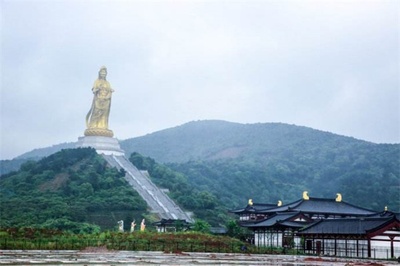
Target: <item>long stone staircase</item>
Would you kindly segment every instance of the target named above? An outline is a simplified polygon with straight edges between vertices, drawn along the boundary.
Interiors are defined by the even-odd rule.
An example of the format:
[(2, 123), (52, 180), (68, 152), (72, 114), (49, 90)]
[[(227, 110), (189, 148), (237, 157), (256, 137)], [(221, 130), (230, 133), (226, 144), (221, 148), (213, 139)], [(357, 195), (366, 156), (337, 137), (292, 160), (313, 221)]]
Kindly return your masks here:
[(106, 155), (102, 154), (103, 158), (113, 167), (115, 167), (118, 169), (124, 169), (126, 173), (125, 178), (128, 182), (139, 194), (146, 202), (150, 208), (152, 212), (158, 214), (159, 218), (163, 219), (186, 220), (186, 222), (193, 223), (194, 222), (190, 216), (186, 213), (170, 199), (168, 195), (167, 195), (154, 184), (144, 173), (140, 171), (129, 161), (123, 156), (110, 155)]

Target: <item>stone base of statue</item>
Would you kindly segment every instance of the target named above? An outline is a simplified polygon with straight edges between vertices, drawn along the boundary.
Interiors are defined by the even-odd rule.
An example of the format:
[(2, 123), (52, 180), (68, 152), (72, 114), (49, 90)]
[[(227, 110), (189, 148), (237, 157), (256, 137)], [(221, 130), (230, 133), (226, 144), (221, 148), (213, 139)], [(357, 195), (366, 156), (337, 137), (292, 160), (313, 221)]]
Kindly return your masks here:
[(98, 154), (113, 155), (119, 156), (125, 154), (123, 150), (121, 148), (117, 139), (115, 138), (100, 136), (87, 136), (83, 137), (78, 137), (77, 147), (90, 147), (94, 148), (97, 152)]
[(84, 135), (87, 136), (96, 136), (113, 137), (113, 131), (108, 129), (94, 128), (89, 128), (85, 130)]

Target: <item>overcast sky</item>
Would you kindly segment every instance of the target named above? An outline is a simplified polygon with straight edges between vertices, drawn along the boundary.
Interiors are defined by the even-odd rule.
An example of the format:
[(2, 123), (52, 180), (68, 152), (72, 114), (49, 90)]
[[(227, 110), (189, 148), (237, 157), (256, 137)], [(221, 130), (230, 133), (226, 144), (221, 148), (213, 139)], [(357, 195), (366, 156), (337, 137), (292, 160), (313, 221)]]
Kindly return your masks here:
[(243, 123), (280, 122), (310, 127), (377, 143), (400, 143), (399, 20), (400, 1), (350, 1), (305, 1), (266, 0), (252, 1), (142, 1), (0, 0), (1, 6), (1, 159), (10, 159), (33, 149), (76, 140), (85, 131), (85, 117), (91, 105), (93, 95), (91, 89), (100, 67), (104, 65), (108, 68), (108, 80), (115, 91), (113, 95), (109, 126), (119, 140), (139, 136), (195, 120), (216, 119)]

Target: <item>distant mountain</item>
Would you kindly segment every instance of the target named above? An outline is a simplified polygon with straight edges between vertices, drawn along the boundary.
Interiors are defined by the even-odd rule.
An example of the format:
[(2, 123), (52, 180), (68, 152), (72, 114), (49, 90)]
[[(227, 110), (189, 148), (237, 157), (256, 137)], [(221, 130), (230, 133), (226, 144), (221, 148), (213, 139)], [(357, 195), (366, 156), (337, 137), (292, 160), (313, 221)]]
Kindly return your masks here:
[(160, 131), (140, 137), (125, 140), (121, 142), (121, 146), (129, 155), (133, 152), (137, 152), (143, 155), (151, 157), (160, 162), (174, 162), (178, 163), (196, 160), (212, 160), (232, 158), (247, 158), (256, 156), (259, 158), (266, 158), (284, 153), (291, 153), (294, 147), (299, 148), (302, 153), (312, 153), (317, 150), (321, 150), (346, 146), (346, 148), (369, 147), (380, 147), (384, 146), (372, 143), (300, 126), (291, 125), (280, 123), (270, 123), (242, 124), (223, 121), (211, 120), (202, 121), (190, 122), (180, 126)]
[[(370, 209), (381, 210), (386, 206), (391, 210), (400, 211), (400, 144), (377, 144), (305, 127), (278, 123), (243, 124), (212, 120), (190, 122), (180, 126), (163, 130), (140, 137), (121, 141), (121, 145), (128, 157), (133, 152), (150, 157), (185, 175), (191, 185), (203, 191), (209, 191), (227, 208), (235, 208), (245, 204), (250, 197), (255, 202), (271, 203), (280, 200), (286, 202), (298, 199), (304, 189), (313, 197), (335, 197), (336, 193), (342, 193), (345, 201)], [(33, 151), (30, 156), (37, 155), (38, 151)], [(42, 153), (51, 151), (39, 149)]]
[(190, 183), (214, 194), (229, 208), (237, 207), (246, 203), (248, 198), (252, 198), (257, 202), (276, 202), (281, 199), (286, 202), (298, 199), (303, 190), (308, 190), (312, 196), (333, 198), (337, 193), (342, 193), (345, 200), (351, 203), (375, 210), (382, 210), (386, 206), (395, 211), (400, 211), (400, 144), (377, 144), (304, 127), (279, 123), (240, 124), (221, 121), (197, 121), (144, 136), (123, 141), (121, 145), (127, 153), (135, 151), (143, 155), (151, 157), (157, 161), (165, 163), (174, 170), (186, 175)]
[(54, 145), (50, 147), (40, 148), (35, 149), (29, 152), (23, 154), (11, 160), (0, 160), (0, 175), (2, 175), (8, 173), (12, 171), (17, 171), (23, 163), (28, 161), (31, 160), (36, 161), (44, 157), (48, 156), (57, 152), (63, 149), (69, 149), (74, 148), (76, 147), (76, 143), (63, 143), (55, 145)]
[[(184, 162), (196, 160), (210, 160), (257, 156), (262, 157), (286, 151), (294, 145), (306, 148), (312, 152), (317, 147), (323, 148), (340, 147), (345, 143), (350, 144), (355, 148), (360, 147), (392, 147), (399, 150), (399, 144), (377, 144), (301, 126), (278, 123), (266, 123), (244, 124), (215, 120), (192, 121), (179, 126), (162, 130), (143, 136), (119, 141), (127, 156), (134, 152), (154, 158), (159, 162)], [(61, 150), (74, 148), (77, 142), (69, 142), (32, 150), (14, 158), (18, 160), (37, 160)], [(7, 162), (13, 160), (3, 160), (0, 162)]]
[(71, 142), (67, 143), (63, 143), (51, 146), (52, 147), (38, 148), (33, 150), (29, 152), (27, 152), (15, 158), (18, 159), (28, 159), (37, 160), (55, 153), (63, 149), (71, 149), (76, 147), (76, 142)]

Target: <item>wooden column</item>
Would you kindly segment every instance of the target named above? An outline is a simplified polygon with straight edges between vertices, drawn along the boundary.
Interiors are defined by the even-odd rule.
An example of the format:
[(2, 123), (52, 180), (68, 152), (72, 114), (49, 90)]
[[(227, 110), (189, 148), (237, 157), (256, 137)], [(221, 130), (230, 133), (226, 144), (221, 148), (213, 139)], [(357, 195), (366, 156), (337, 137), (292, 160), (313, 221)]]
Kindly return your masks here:
[(368, 257), (371, 258), (372, 257), (371, 254), (371, 241), (369, 237), (367, 240), (368, 245), (367, 249), (368, 247)]
[(266, 247), (267, 247), (267, 241), (266, 234), (266, 230), (264, 227), (263, 234), (263, 246)]
[(334, 255), (337, 256), (337, 239), (335, 236), (334, 243)]
[(325, 244), (324, 235), (322, 235), (322, 242), (321, 253), (324, 254), (325, 254)]
[(356, 242), (356, 256), (359, 257), (359, 239), (357, 239)]
[(391, 258), (394, 258), (395, 257), (394, 252), (394, 236), (390, 236), (391, 250)]

